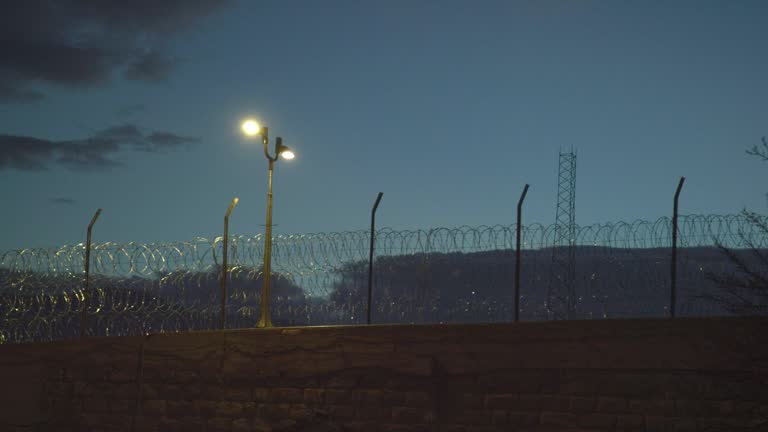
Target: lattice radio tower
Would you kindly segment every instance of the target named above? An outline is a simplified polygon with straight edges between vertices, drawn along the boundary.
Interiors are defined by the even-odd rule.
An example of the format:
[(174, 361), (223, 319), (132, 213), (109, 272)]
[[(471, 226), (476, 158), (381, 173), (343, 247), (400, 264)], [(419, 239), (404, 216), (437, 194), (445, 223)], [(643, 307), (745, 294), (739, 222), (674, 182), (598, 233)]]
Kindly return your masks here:
[(565, 318), (570, 319), (574, 317), (576, 301), (575, 284), (575, 248), (576, 234), (575, 213), (576, 163), (577, 158), (575, 150), (566, 153), (560, 152), (559, 159), (558, 188), (552, 263), (550, 273), (550, 279), (547, 297), (547, 308), (551, 315), (562, 317), (562, 309), (565, 309)]

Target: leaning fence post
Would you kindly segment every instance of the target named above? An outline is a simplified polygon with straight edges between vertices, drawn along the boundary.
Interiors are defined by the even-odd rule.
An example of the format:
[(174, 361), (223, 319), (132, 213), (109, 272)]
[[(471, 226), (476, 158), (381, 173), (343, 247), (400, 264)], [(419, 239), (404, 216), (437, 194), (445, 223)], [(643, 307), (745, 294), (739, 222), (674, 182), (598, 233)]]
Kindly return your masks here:
[(85, 261), (84, 268), (85, 272), (82, 304), (80, 322), (80, 338), (84, 337), (85, 335), (87, 324), (87, 316), (90, 298), (89, 287), (90, 259), (92, 229), (102, 210), (100, 207), (95, 213), (87, 228), (87, 237), (85, 255)]
[(685, 180), (685, 177), (681, 177), (675, 193), (674, 200), (672, 227), (672, 246), (671, 269), (671, 279), (670, 302), (670, 314), (671, 318), (675, 318), (676, 302), (677, 265), (677, 248), (678, 226), (678, 218), (679, 196)]
[(519, 322), (520, 284), (521, 247), (522, 208), (523, 202), (527, 194), (529, 188), (529, 184), (525, 184), (524, 188), (518, 203), (517, 210), (516, 248), (515, 271), (515, 280), (514, 321)]
[(379, 192), (371, 212), (371, 221), (370, 244), (369, 255), (368, 278), (368, 286), (367, 309), (367, 324), (371, 324), (371, 307), (372, 291), (373, 269), (373, 259), (375, 235), (375, 215), (383, 194), (382, 192)]
[(224, 218), (224, 229), (222, 247), (222, 267), (220, 279), (220, 297), (221, 303), (220, 308), (219, 325), (222, 330), (226, 328), (226, 304), (227, 292), (226, 288), (228, 265), (228, 235), (229, 218), (235, 206), (237, 205), (239, 198), (235, 197), (228, 208)]

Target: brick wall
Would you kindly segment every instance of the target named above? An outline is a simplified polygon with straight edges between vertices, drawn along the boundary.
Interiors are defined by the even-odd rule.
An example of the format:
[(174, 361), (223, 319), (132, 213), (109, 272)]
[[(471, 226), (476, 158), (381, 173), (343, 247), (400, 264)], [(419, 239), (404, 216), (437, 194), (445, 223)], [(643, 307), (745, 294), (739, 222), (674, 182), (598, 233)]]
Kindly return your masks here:
[(400, 432), (423, 431), (647, 431), (768, 430), (768, 319), (681, 319), (677, 320), (615, 320), (508, 324), (291, 328), (86, 339), (82, 341), (0, 347), (0, 431), (377, 431)]

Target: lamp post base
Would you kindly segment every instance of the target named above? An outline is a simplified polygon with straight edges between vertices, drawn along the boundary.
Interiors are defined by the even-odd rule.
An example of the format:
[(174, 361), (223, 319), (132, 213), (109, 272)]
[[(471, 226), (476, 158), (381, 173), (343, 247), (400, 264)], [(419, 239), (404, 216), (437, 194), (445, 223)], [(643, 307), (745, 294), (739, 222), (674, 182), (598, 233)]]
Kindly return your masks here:
[(257, 328), (266, 328), (273, 327), (273, 325), (270, 318), (262, 316), (256, 325)]

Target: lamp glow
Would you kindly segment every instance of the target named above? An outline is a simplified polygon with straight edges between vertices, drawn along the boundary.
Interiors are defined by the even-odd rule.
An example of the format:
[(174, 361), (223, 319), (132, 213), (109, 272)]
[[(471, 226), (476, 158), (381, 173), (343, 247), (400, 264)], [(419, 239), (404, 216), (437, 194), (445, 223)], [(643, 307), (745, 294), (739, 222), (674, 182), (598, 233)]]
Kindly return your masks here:
[(253, 136), (259, 134), (260, 130), (259, 124), (255, 120), (249, 119), (243, 122), (241, 127), (244, 133), (249, 136)]
[(285, 149), (287, 150), (283, 150), (280, 155), (286, 160), (291, 160), (295, 158), (295, 155), (293, 151), (289, 149)]

